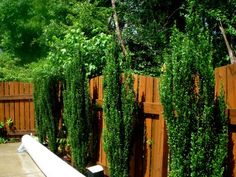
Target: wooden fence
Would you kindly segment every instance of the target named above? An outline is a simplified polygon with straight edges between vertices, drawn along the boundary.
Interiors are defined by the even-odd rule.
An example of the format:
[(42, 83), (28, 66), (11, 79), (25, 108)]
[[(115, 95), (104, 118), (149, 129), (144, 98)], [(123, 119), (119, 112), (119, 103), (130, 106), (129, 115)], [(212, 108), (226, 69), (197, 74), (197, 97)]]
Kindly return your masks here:
[(229, 117), (230, 123), (230, 129), (229, 148), (229, 152), (230, 170), (230, 176), (236, 176), (236, 64), (233, 64), (229, 65), (218, 68), (215, 69), (215, 77), (216, 81), (215, 88), (215, 94), (219, 96), (221, 88), (223, 88), (225, 96), (225, 100), (227, 104), (227, 113)]
[[(162, 113), (163, 109), (160, 103), (158, 88), (159, 79), (156, 78), (134, 75), (134, 88), (137, 100), (140, 106), (140, 110), (133, 143), (133, 151), (130, 163), (131, 171), (130, 177), (167, 177), (168, 148), (167, 143), (167, 136), (164, 118), (163, 118)], [(0, 82), (0, 120), (5, 122), (11, 117), (15, 125), (13, 130), (8, 130), (8, 135), (20, 135), (26, 133), (34, 132), (35, 128), (33, 100), (32, 93), (32, 85), (27, 83), (11, 82)], [(227, 104), (227, 112), (230, 118), (230, 160), (232, 172), (230, 176), (236, 176), (236, 64), (235, 64), (217, 68), (215, 72), (216, 83), (215, 88), (215, 94), (219, 95), (221, 86), (223, 87)], [(90, 94), (94, 103), (97, 103), (100, 107), (97, 113), (98, 117), (98, 125), (99, 129), (98, 133), (99, 137), (99, 148), (97, 162), (105, 167), (106, 174), (108, 174), (107, 169), (108, 165), (103, 146), (102, 135), (103, 124), (104, 124), (101, 106), (103, 102), (103, 89), (102, 85), (103, 79), (101, 76), (90, 80)]]
[[(155, 78), (135, 75), (134, 78), (134, 88), (136, 95), (137, 100), (141, 109), (139, 113), (137, 126), (135, 130), (135, 134), (133, 142), (133, 154), (130, 162), (131, 172), (130, 177), (167, 177), (167, 164), (168, 154), (167, 137), (164, 119), (162, 115), (162, 107), (160, 103), (160, 99), (158, 93), (159, 79)], [(94, 102), (101, 106), (103, 98), (103, 90), (102, 83), (103, 78), (101, 76), (90, 80), (90, 94)], [(101, 164), (105, 169), (106, 174), (108, 173), (107, 170), (108, 163), (107, 162), (106, 155), (104, 151), (102, 137), (103, 120), (102, 115), (102, 110), (98, 111), (99, 123), (99, 136), (100, 138), (98, 160), (98, 164)]]
[(0, 82), (0, 122), (4, 122), (6, 124), (7, 120), (12, 119), (13, 123), (13, 125), (10, 129), (7, 125), (6, 127), (7, 131), (7, 135), (15, 135), (17, 136), (22, 135), (26, 133), (32, 133), (35, 131), (34, 110), (32, 91), (33, 92), (32, 84), (28, 83), (16, 82)]

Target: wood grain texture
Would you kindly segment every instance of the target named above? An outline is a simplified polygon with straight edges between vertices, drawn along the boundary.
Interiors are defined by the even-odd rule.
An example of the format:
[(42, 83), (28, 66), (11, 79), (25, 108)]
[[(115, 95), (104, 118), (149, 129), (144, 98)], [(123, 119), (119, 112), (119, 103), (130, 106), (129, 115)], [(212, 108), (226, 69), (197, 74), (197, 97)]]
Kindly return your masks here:
[(22, 135), (26, 133), (35, 133), (35, 123), (34, 114), (33, 93), (33, 87), (31, 83), (15, 82), (0, 82), (0, 121), (6, 122), (9, 118), (13, 120), (13, 126), (11, 129), (7, 128), (7, 134), (10, 135), (18, 136)]
[[(167, 136), (164, 119), (162, 115), (163, 110), (162, 106), (160, 102), (159, 89), (159, 79), (157, 78), (142, 76), (138, 75), (134, 75), (134, 83), (133, 83), (136, 100), (138, 103), (140, 111), (136, 125), (135, 133), (133, 141), (132, 155), (130, 159), (130, 177), (167, 177), (167, 161), (168, 155)], [(104, 128), (104, 122), (103, 117), (101, 114), (102, 110), (103, 98), (103, 85), (102, 87), (103, 78), (100, 76), (90, 80), (90, 91), (91, 97), (99, 108), (100, 108), (99, 112), (100, 117), (103, 121), (100, 120), (99, 128), (101, 132)], [(99, 143), (99, 147), (97, 163), (105, 167), (105, 174), (109, 175), (108, 164), (103, 146), (103, 140), (101, 135)]]

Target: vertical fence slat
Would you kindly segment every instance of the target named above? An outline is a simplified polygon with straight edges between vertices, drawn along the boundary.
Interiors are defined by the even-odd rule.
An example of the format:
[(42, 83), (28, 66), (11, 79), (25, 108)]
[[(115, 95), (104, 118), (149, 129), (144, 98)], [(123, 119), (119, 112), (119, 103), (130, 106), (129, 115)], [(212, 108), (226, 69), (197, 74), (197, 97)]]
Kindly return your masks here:
[(152, 141), (152, 119), (148, 118), (146, 118), (145, 121), (145, 153), (143, 154), (144, 156), (144, 163), (145, 163), (144, 168), (145, 174), (144, 172), (144, 177), (148, 177), (150, 176), (151, 164), (151, 157)]
[[(144, 154), (145, 156), (145, 172), (144, 176), (146, 177), (150, 177), (151, 167), (152, 163), (151, 158), (152, 160), (152, 155), (153, 141), (156, 141), (156, 139), (153, 139), (152, 129), (153, 125), (153, 121), (151, 115), (146, 115), (145, 118), (145, 138), (146, 153)], [(151, 77), (145, 77), (145, 102), (149, 102), (149, 103), (153, 102), (153, 78)]]
[(146, 99), (145, 91), (146, 87), (146, 80), (144, 76), (139, 76), (139, 88), (138, 92), (139, 90), (138, 97), (138, 102), (144, 102)]
[[(0, 122), (3, 122), (4, 120), (4, 101), (0, 101)], [(0, 97), (4, 95), (4, 82), (0, 82)]]
[(160, 127), (161, 129), (160, 124), (160, 120), (156, 119), (153, 120), (152, 131), (152, 140), (153, 138), (152, 145), (152, 157), (151, 162), (152, 160), (151, 169), (151, 176), (154, 177), (159, 177), (160, 175), (159, 163), (160, 161), (156, 159), (160, 159), (159, 155), (160, 151), (159, 153), (160, 147)]
[[(10, 106), (9, 101), (5, 101), (4, 107), (5, 111), (4, 110), (5, 114), (4, 119), (6, 122), (8, 118), (9, 120), (10, 114)], [(5, 82), (4, 96), (9, 96), (9, 82)]]
[[(15, 100), (15, 109), (14, 107), (15, 111), (15, 125), (17, 130), (21, 129), (20, 128), (20, 104), (19, 100)], [(20, 91), (19, 93), (19, 86), (20, 88), (19, 83), (20, 82), (16, 82), (14, 92), (15, 95), (19, 95)]]
[[(13, 121), (13, 125), (15, 126), (15, 112), (14, 108), (15, 108), (14, 100), (11, 100), (9, 104), (10, 110), (9, 109), (10, 114), (9, 112), (9, 119), (10, 117)], [(12, 96), (16, 96), (14, 95), (14, 91), (15, 83), (14, 82), (10, 82), (9, 85), (9, 95)]]
[(153, 102), (161, 103), (160, 102), (159, 87), (159, 78), (154, 78), (153, 85), (153, 91), (154, 89), (153, 98)]
[(150, 77), (146, 77), (145, 80), (146, 80), (145, 83), (145, 88), (146, 86), (145, 90), (145, 94), (146, 92), (145, 97), (145, 101), (148, 102), (153, 102), (154, 90), (153, 91), (154, 87), (154, 84), (153, 86), (154, 82), (154, 78)]
[[(24, 113), (25, 109), (24, 105), (24, 101), (20, 100), (19, 103), (20, 101), (20, 108), (19, 112), (20, 110), (19, 118), (20, 122), (19, 120), (20, 123), (19, 130), (25, 130), (25, 124), (24, 115), (25, 117)], [(20, 95), (24, 95), (24, 83), (20, 83), (19, 92)]]
[(94, 89), (95, 91), (94, 84), (94, 79), (95, 78), (89, 80), (89, 93), (92, 100), (94, 100)]
[(99, 100), (103, 100), (103, 78), (104, 77), (100, 76), (98, 78), (98, 85), (99, 83), (98, 88), (98, 98)]
[(134, 78), (134, 82), (133, 86), (135, 94), (135, 96), (137, 99), (138, 91), (139, 78), (137, 74), (135, 74), (133, 80)]
[[(30, 116), (30, 109), (29, 100), (25, 100), (25, 105), (24, 103), (25, 108), (24, 115), (25, 129), (26, 130), (30, 130), (30, 122), (29, 124)], [(30, 93), (30, 88), (28, 83), (25, 83), (24, 86), (25, 86), (24, 93), (25, 95), (29, 95)]]
[[(34, 117), (35, 119), (34, 106), (34, 102), (35, 101), (31, 100), (29, 104), (30, 112), (30, 121), (29, 119), (30, 125), (30, 129), (31, 131), (35, 130), (35, 121)], [(30, 84), (30, 95), (32, 95), (32, 99), (33, 99), (33, 84)]]
[(227, 66), (227, 101), (229, 108), (236, 108), (236, 64), (232, 64), (232, 65)]

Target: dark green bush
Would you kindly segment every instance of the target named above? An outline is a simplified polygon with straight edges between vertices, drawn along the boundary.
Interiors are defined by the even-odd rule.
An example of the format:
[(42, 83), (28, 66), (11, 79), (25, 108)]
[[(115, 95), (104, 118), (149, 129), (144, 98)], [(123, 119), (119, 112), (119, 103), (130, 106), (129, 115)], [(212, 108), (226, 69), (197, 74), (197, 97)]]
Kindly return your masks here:
[(103, 105), (105, 122), (104, 139), (104, 145), (108, 160), (109, 164), (109, 171), (111, 177), (129, 177), (129, 164), (130, 154), (131, 140), (133, 129), (134, 114), (135, 102), (135, 98), (133, 88), (133, 79), (131, 74), (125, 71), (124, 78), (122, 83), (121, 71), (120, 73), (119, 62), (118, 60), (111, 51), (107, 56), (107, 60), (105, 69), (104, 74), (104, 101)]
[(71, 63), (66, 69), (65, 74), (65, 82), (63, 95), (64, 107), (64, 113), (63, 115), (67, 129), (69, 142), (71, 146), (72, 158), (73, 164), (80, 172), (84, 172), (86, 166), (88, 162), (89, 154), (88, 148), (90, 128), (89, 100), (88, 91), (88, 81), (86, 78), (86, 74), (84, 66), (83, 60), (80, 55), (78, 58), (74, 59)]
[(58, 127), (61, 110), (61, 103), (59, 97), (60, 97), (59, 92), (59, 83), (58, 79), (54, 76), (42, 72), (37, 74), (34, 80), (34, 102), (35, 108), (36, 124), (37, 134), (41, 143), (45, 142), (47, 137), (48, 141), (49, 147), (52, 151), (56, 153), (58, 149), (57, 148), (57, 141)]
[(165, 64), (163, 68), (163, 72), (161, 79), (161, 100), (164, 107), (164, 117), (166, 118), (168, 133), (168, 142), (170, 150), (170, 167), (169, 176), (178, 177), (189, 176), (193, 177), (206, 176), (223, 176), (225, 168), (225, 161), (227, 157), (227, 150), (228, 134), (227, 119), (224, 113), (225, 105), (221, 95), (218, 102), (214, 99), (214, 77), (212, 63), (212, 54), (213, 52), (211, 39), (208, 33), (202, 24), (204, 24), (197, 13), (190, 10), (189, 15), (186, 19), (187, 23), (187, 27), (185, 33), (179, 31), (175, 28), (173, 28), (170, 45), (170, 50), (165, 53)]

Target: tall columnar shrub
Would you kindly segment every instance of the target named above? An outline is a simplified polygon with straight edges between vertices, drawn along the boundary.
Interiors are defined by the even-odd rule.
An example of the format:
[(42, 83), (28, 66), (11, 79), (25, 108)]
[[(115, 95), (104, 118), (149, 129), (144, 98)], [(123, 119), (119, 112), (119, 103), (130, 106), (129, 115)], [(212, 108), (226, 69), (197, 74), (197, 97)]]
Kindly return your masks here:
[(43, 73), (38, 73), (35, 78), (34, 81), (34, 100), (36, 119), (36, 124), (37, 134), (41, 143), (42, 143), (48, 139), (48, 142), (50, 150), (56, 153), (57, 151), (57, 141), (58, 127), (61, 109), (60, 95), (58, 95), (59, 91), (58, 92), (59, 86), (59, 82), (56, 78), (56, 77), (49, 74)]
[(113, 56), (112, 52), (107, 55), (107, 59), (106, 66), (104, 72), (104, 101), (103, 105), (105, 122), (104, 139), (105, 152), (106, 152), (109, 164), (110, 177), (129, 177), (129, 164), (131, 144), (131, 139), (133, 130), (133, 126), (135, 102), (135, 98), (133, 88), (133, 79), (131, 73), (125, 72), (122, 83), (121, 71), (120, 71), (118, 59)]
[(168, 142), (170, 150), (170, 167), (169, 176), (178, 177), (189, 176), (193, 177), (206, 176), (223, 176), (225, 168), (225, 162), (227, 155), (227, 134), (228, 136), (227, 120), (224, 111), (225, 108), (222, 96), (218, 99), (219, 101), (214, 100), (214, 79), (212, 63), (212, 47), (211, 40), (208, 33), (204, 28), (204, 23), (198, 15), (199, 12), (195, 13), (192, 9), (195, 4), (189, 1), (190, 8), (189, 13), (186, 19), (187, 23), (186, 33), (181, 32), (175, 28), (173, 30), (170, 43), (170, 50), (165, 53), (165, 64), (163, 68), (164, 72), (161, 78), (161, 100), (164, 107), (164, 116), (167, 122), (168, 136)]
[(72, 156), (72, 160), (73, 164), (79, 171), (84, 172), (88, 161), (88, 155), (89, 127), (90, 129), (89, 122), (90, 118), (89, 109), (88, 85), (88, 82), (86, 78), (86, 74), (84, 66), (83, 60), (80, 55), (76, 59), (72, 60), (71, 64), (66, 68), (65, 75), (65, 82), (63, 95), (64, 107), (64, 113), (63, 115), (68, 132), (68, 137), (71, 147)]

